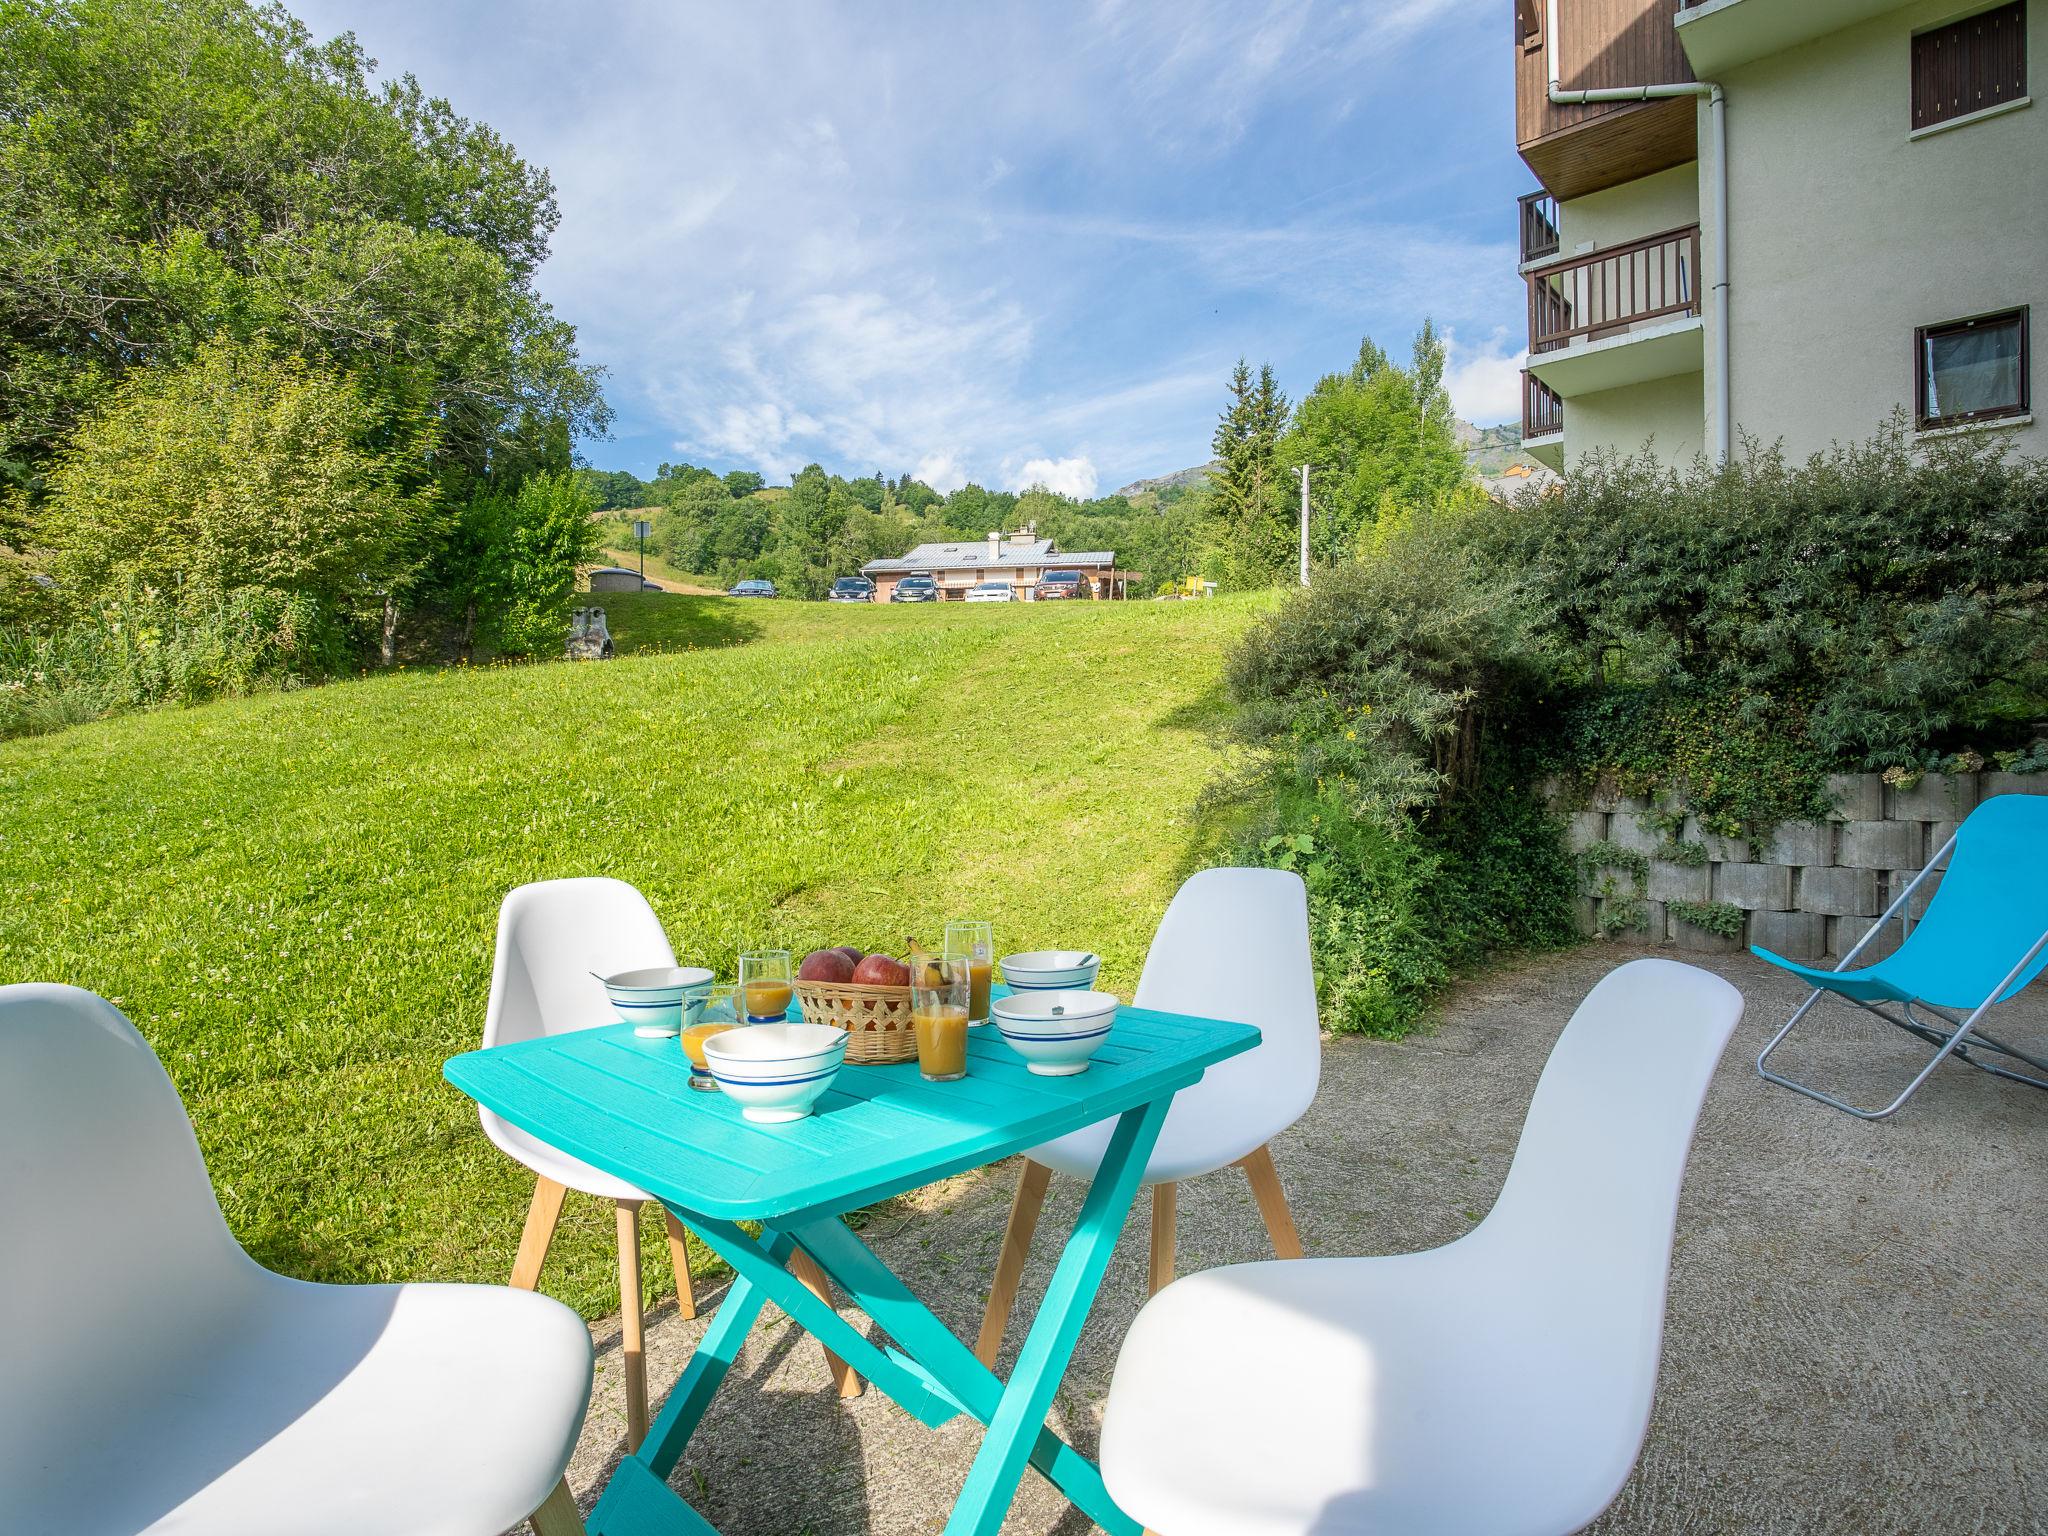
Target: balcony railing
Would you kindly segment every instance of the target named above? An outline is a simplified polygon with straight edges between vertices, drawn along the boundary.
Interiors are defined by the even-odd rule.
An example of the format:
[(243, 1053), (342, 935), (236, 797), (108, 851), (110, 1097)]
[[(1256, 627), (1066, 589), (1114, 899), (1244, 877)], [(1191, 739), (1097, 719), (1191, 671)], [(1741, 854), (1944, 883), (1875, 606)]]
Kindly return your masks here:
[(1561, 432), (1563, 428), (1563, 402), (1560, 396), (1532, 374), (1524, 371), (1522, 375), (1523, 387), (1522, 437), (1525, 442), (1530, 439)]
[(1559, 211), (1557, 201), (1549, 192), (1540, 190), (1519, 198), (1520, 260), (1525, 264), (1557, 253), (1560, 241)]
[(1642, 323), (1671, 316), (1697, 314), (1700, 232), (1696, 225), (1612, 247), (1534, 270), (1527, 275), (1529, 298), (1530, 352), (1554, 351), (1580, 339), (1598, 340), (1622, 334)]

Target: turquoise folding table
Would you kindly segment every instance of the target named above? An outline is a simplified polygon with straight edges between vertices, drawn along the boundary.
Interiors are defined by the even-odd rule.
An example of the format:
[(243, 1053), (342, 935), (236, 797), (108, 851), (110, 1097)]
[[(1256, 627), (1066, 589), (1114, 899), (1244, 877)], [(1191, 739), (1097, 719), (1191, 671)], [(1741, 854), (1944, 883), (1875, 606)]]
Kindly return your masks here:
[[(1087, 1073), (1065, 1078), (1033, 1076), (992, 1027), (972, 1031), (965, 1080), (926, 1084), (914, 1064), (844, 1067), (810, 1118), (787, 1125), (753, 1125), (726, 1096), (688, 1089), (689, 1066), (676, 1041), (637, 1038), (629, 1026), (599, 1028), (458, 1055), (443, 1068), (451, 1084), (522, 1129), (651, 1193), (734, 1268), (734, 1281), (639, 1451), (621, 1462), (589, 1518), (590, 1536), (717, 1535), (666, 1483), (763, 1307), (770, 1301), (915, 1417), (933, 1428), (965, 1412), (987, 1430), (946, 1529), (948, 1536), (994, 1536), (1029, 1464), (1113, 1536), (1141, 1536), (1140, 1527), (1110, 1501), (1096, 1467), (1044, 1424), (1175, 1093), (1199, 1080), (1205, 1069), (1258, 1043), (1254, 1027), (1125, 1007)], [(843, 1214), (1114, 1116), (1119, 1120), (1008, 1382), (993, 1374), (843, 1223)], [(798, 1247), (834, 1279), (892, 1342), (878, 1346), (805, 1288), (785, 1266)]]

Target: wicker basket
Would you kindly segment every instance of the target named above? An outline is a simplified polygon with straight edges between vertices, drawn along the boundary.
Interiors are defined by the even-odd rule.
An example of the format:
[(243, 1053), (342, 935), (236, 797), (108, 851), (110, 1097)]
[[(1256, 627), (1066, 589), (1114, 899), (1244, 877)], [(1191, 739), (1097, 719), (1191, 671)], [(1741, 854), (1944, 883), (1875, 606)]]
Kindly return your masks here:
[(848, 1032), (846, 1060), (859, 1064), (889, 1064), (913, 1060), (916, 1050), (911, 1013), (911, 988), (907, 986), (858, 985), (798, 980), (794, 984), (805, 1022), (833, 1025)]

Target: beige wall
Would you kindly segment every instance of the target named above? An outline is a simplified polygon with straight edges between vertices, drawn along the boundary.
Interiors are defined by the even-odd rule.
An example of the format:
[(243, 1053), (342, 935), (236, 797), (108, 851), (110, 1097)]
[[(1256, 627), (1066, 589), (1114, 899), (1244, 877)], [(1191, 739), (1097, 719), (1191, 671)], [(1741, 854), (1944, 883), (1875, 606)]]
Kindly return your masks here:
[(1686, 464), (1704, 448), (1703, 374), (1696, 372), (1570, 398), (1566, 405), (1564, 448), (1566, 467), (1589, 449), (1606, 446), (1630, 454), (1647, 446), (1657, 457), (1669, 463)]
[[(2042, 409), (2041, 327), (2048, 324), (2048, 101), (1915, 139), (1910, 136), (1910, 34), (1983, 6), (1927, 0), (1731, 72), (1724, 79), (1730, 153), (1731, 412), (1738, 427), (1803, 457), (1832, 440), (1866, 438), (1893, 408), (1913, 406), (1913, 328), (2028, 303), (2033, 309), (2031, 400)], [(2030, 91), (2048, 94), (2048, 0), (2032, 0), (2028, 14)], [(2042, 427), (2005, 430), (2023, 453), (2048, 454)]]
[(1690, 163), (1560, 204), (1560, 246), (1558, 259), (1698, 223), (1700, 203), (1697, 163)]

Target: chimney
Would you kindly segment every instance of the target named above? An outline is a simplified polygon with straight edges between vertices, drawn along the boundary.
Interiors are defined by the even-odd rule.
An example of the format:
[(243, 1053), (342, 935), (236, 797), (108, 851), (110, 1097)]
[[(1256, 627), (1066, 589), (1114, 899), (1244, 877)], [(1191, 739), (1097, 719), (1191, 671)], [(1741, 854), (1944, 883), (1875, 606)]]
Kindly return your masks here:
[(1002, 536), (999, 531), (992, 530), (987, 535), (987, 545), (989, 562), (993, 564), (998, 560)]

